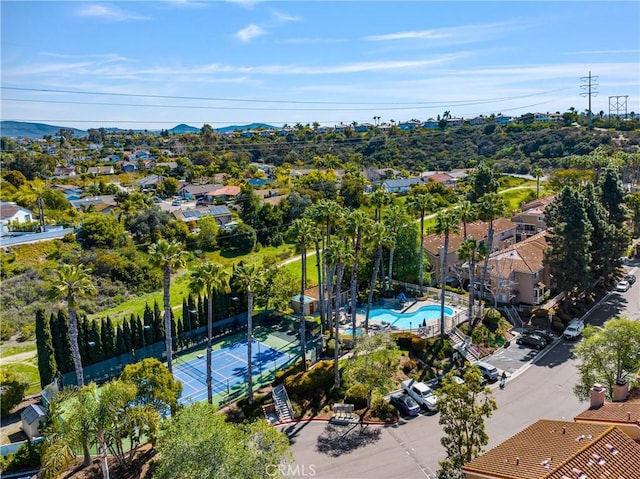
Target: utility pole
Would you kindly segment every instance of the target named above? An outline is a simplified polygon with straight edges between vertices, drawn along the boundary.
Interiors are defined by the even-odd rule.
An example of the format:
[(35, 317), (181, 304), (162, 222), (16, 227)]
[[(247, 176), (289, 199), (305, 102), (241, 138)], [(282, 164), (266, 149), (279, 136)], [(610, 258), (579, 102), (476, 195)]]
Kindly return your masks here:
[(586, 84), (580, 86), (582, 90), (588, 90), (579, 95), (588, 97), (588, 129), (590, 130), (593, 128), (592, 123), (592, 115), (593, 117), (591, 102), (591, 98), (597, 96), (597, 92), (594, 91), (598, 84), (592, 83), (599, 78), (596, 76), (592, 76), (590, 70), (587, 77), (581, 77), (581, 81)]
[(609, 119), (613, 116), (620, 118), (623, 111), (624, 113), (624, 118), (627, 119), (627, 103), (628, 95), (618, 95), (616, 96), (609, 96)]

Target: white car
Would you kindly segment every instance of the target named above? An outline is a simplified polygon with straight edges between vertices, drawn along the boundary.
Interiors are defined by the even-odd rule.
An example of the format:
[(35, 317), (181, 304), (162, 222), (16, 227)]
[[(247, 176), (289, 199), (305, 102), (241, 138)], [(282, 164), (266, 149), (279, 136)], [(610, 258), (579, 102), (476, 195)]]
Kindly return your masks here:
[(577, 339), (581, 335), (583, 331), (585, 326), (582, 320), (576, 318), (571, 321), (563, 333), (563, 338), (570, 340)]
[(432, 390), (424, 382), (418, 382), (413, 379), (409, 379), (401, 382), (402, 389), (418, 403), (423, 408), (434, 413), (437, 409), (437, 399)]
[(625, 280), (621, 280), (616, 286), (616, 291), (623, 292), (624, 292), (628, 291), (631, 285), (630, 285), (629, 281)]

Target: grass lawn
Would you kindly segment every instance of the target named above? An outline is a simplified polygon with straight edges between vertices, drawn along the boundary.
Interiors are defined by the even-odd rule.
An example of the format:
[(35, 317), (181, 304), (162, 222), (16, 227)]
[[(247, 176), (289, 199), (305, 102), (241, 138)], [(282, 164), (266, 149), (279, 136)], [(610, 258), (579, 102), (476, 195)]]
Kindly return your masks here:
[(4, 346), (4, 344), (0, 350), (0, 358), (7, 358), (17, 354), (31, 351), (35, 351), (36, 345), (34, 341), (22, 343), (9, 346)]
[(40, 391), (40, 379), (37, 364), (37, 358), (34, 357), (24, 361), (10, 362), (3, 363), (2, 368), (7, 371), (10, 371), (20, 376), (23, 380), (29, 384), (24, 395), (28, 395), (36, 393)]
[[(318, 277), (316, 265), (316, 254), (310, 255), (308, 253), (306, 265), (307, 281), (306, 280), (307, 287), (312, 287), (318, 284)], [(297, 280), (300, 281), (302, 273), (301, 270), (301, 258), (285, 265), (285, 268), (290, 271)]]

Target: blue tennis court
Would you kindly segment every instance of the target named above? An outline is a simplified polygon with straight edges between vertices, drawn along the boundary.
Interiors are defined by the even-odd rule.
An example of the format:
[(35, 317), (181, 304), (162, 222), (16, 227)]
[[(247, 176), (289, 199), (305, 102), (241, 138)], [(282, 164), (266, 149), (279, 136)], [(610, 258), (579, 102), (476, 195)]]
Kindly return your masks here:
[[(247, 356), (248, 344), (246, 339), (212, 352), (212, 384), (213, 394), (226, 393), (235, 386), (247, 382)], [(178, 359), (174, 362), (174, 377), (183, 384), (183, 392), (180, 402), (186, 404), (207, 400), (206, 373), (206, 352), (195, 358), (185, 361)], [(289, 355), (272, 348), (261, 342), (252, 340), (252, 375), (254, 379), (268, 371), (278, 369), (289, 361)]]

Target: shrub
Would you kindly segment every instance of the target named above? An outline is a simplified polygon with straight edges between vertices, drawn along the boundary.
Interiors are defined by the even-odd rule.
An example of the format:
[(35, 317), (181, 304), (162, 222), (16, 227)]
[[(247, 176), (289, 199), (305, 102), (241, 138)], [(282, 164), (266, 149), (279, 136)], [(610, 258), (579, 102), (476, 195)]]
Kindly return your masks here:
[(410, 372), (416, 368), (417, 364), (416, 360), (410, 359), (404, 363), (403, 366), (403, 371), (405, 374), (409, 374)]
[(22, 469), (35, 468), (40, 466), (40, 459), (43, 443), (44, 442), (36, 443), (38, 444), (28, 441), (17, 449), (15, 453), (9, 456), (7, 461), (5, 464), (4, 472), (16, 471)]
[[(302, 367), (302, 361), (301, 361), (294, 364), (283, 370), (276, 371), (274, 382), (273, 380), (273, 385), (277, 385), (281, 383), (288, 377), (297, 373), (302, 372), (303, 368)], [(309, 361), (306, 362), (309, 363)]]
[(345, 398), (345, 402), (354, 404), (354, 409), (360, 409), (367, 406), (367, 402), (368, 392), (366, 388), (363, 384), (357, 383), (359, 384), (355, 384), (348, 389)]
[(305, 372), (302, 372), (286, 377), (283, 382), (288, 391), (292, 394), (303, 395), (310, 392), (323, 391), (330, 388), (333, 381), (333, 362), (330, 360), (319, 361), (313, 368)]
[(415, 336), (414, 334), (405, 332), (400, 332), (398, 333), (392, 333), (392, 337), (395, 338), (399, 348), (407, 350), (412, 348), (412, 340)]
[(426, 339), (416, 336), (415, 336), (411, 338), (411, 347), (414, 351), (419, 352), (423, 352), (425, 351), (427, 342)]
[(335, 339), (331, 339), (333, 340), (327, 340), (325, 345), (326, 355), (328, 357), (334, 357), (335, 353), (334, 346), (335, 348)]
[(371, 416), (380, 420), (387, 422), (394, 421), (398, 419), (398, 412), (396, 408), (392, 405), (386, 401), (380, 396), (376, 395), (372, 400), (371, 409)]
[(483, 323), (489, 326), (496, 326), (499, 322), (502, 317), (501, 313), (496, 309), (490, 308), (485, 310), (483, 319)]
[(10, 371), (0, 370), (0, 412), (3, 417), (8, 414), (10, 410), (22, 401), (24, 393), (29, 384), (25, 382), (14, 373)]

